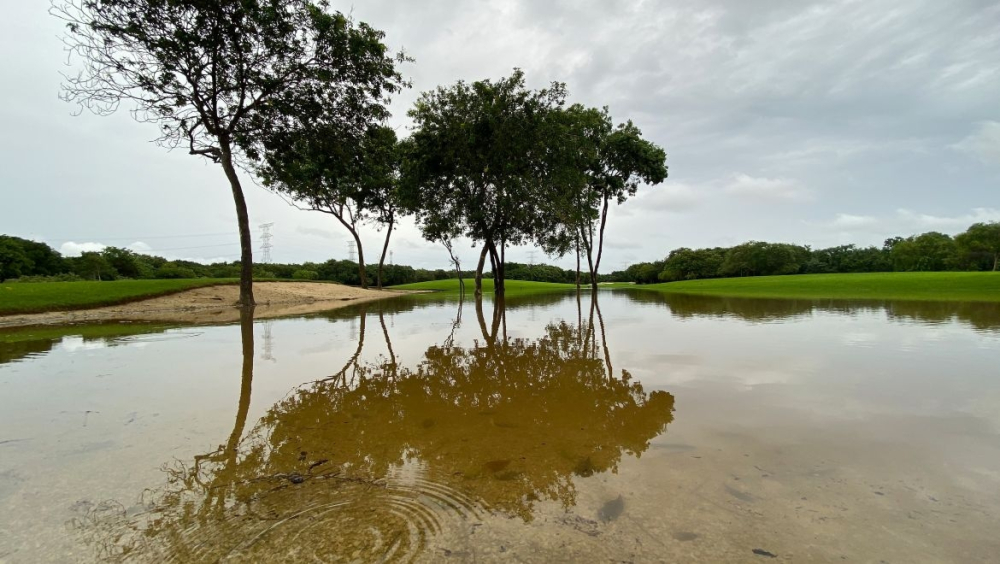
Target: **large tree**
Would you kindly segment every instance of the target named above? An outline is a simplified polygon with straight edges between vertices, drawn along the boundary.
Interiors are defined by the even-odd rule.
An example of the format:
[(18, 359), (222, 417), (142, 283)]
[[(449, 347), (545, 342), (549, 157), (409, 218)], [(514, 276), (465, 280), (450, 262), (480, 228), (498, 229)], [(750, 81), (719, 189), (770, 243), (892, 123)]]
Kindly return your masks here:
[(992, 260), (992, 271), (997, 271), (1000, 264), (1000, 222), (991, 222), (987, 223), (976, 223), (969, 227), (967, 231), (957, 236), (955, 240), (959, 248), (967, 252), (988, 255)]
[(385, 98), (402, 84), (393, 58), (382, 43), (383, 34), (363, 23), (356, 23), (339, 12), (329, 13), (326, 0), (250, 0), (228, 1), (182, 0), (54, 0), (52, 12), (67, 23), (66, 46), (82, 63), (82, 70), (66, 79), (62, 97), (99, 114), (112, 113), (124, 102), (137, 120), (157, 124), (160, 130), (159, 143), (169, 147), (183, 146), (191, 153), (221, 165), (229, 182), (237, 213), (241, 248), (241, 305), (252, 306), (252, 245), (247, 207), (237, 169), (243, 156), (252, 162), (259, 156), (261, 137), (289, 122), (320, 116), (349, 125), (365, 124), (384, 113)]
[(399, 166), (399, 149), (395, 131), (387, 126), (372, 126), (360, 132), (344, 127), (342, 123), (319, 122), (312, 120), (272, 132), (263, 144), (264, 162), (259, 171), (265, 185), (277, 192), (288, 196), (297, 207), (322, 212), (333, 216), (348, 230), (357, 245), (359, 278), (362, 288), (368, 288), (368, 281), (360, 230), (362, 223), (367, 222), (386, 227), (387, 231), (378, 268), (378, 287), (381, 288), (383, 265), (397, 217), (396, 190)]
[(550, 184), (546, 183), (550, 160), (547, 151), (557, 140), (549, 136), (549, 120), (565, 99), (565, 87), (555, 82), (548, 89), (534, 90), (526, 88), (522, 71), (516, 69), (512, 76), (495, 81), (461, 82), (422, 94), (409, 115), (415, 122), (404, 161), (400, 198), (406, 207), (415, 213), (425, 237), (433, 241), (447, 241), (463, 235), (483, 245), (477, 272), (477, 293), (481, 293), (480, 279), (487, 255), (494, 266), (495, 293), (504, 294), (505, 247), (533, 240), (551, 212)]

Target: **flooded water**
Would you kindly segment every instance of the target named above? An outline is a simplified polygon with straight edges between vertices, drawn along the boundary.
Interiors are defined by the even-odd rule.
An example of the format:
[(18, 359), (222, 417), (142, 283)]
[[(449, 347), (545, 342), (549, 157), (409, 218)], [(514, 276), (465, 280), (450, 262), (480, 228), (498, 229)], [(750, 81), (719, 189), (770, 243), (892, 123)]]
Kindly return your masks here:
[(125, 324), (0, 332), (0, 562), (218, 562), (593, 561), (616, 562), (725, 561), (996, 562), (1000, 557), (1000, 312), (997, 305), (817, 302), (712, 299), (627, 291), (600, 293), (598, 302), (571, 294), (476, 304), (421, 297), (390, 300), (308, 317), (192, 327)]

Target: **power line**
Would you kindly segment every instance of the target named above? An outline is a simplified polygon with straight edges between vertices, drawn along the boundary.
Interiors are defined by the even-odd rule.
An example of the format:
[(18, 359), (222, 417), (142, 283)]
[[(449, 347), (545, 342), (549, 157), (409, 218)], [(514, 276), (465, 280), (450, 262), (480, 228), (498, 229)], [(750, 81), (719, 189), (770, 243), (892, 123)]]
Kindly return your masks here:
[(168, 235), (146, 236), (114, 237), (92, 236), (76, 236), (72, 237), (64, 236), (46, 236), (45, 239), (52, 240), (56, 239), (75, 240), (96, 239), (110, 241), (136, 241), (146, 239), (176, 239), (201, 237), (220, 236), (227, 235), (229, 236), (237, 234), (233, 231), (209, 233), (182, 235)]

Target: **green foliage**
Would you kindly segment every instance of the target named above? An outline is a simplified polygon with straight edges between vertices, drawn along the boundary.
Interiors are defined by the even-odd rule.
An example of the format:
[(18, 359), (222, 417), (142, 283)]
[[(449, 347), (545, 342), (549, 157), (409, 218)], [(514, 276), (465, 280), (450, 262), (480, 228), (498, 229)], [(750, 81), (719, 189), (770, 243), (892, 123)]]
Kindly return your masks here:
[(80, 257), (71, 259), (72, 269), (74, 273), (85, 279), (101, 281), (102, 280), (114, 280), (117, 275), (116, 271), (107, 260), (101, 252), (83, 252)]
[(144, 256), (127, 249), (115, 247), (107, 247), (101, 253), (106, 261), (116, 272), (119, 277), (136, 279), (153, 277), (154, 268), (148, 258)]
[(725, 249), (718, 248), (693, 250), (686, 248), (681, 248), (670, 252), (662, 270), (658, 275), (658, 280), (666, 282), (671, 281), (707, 278), (713, 278), (719, 276), (721, 267), (725, 259)]
[(22, 247), (15, 242), (5, 239), (0, 239), (0, 282), (12, 278), (16, 278), (28, 272), (33, 269), (34, 265), (33, 261), (27, 255)]
[(934, 232), (929, 232), (918, 236), (912, 236), (894, 243), (890, 252), (891, 257), (895, 271), (900, 272), (951, 270), (957, 266), (957, 247), (953, 238), (945, 234)]
[(317, 280), (319, 277), (319, 273), (314, 270), (304, 270), (300, 269), (293, 272), (292, 279), (297, 280)]
[(196, 272), (192, 269), (175, 262), (170, 262), (159, 267), (156, 271), (156, 278), (161, 279), (192, 279), (197, 277)]
[(752, 241), (732, 248), (728, 250), (718, 272), (724, 276), (761, 276), (791, 274), (798, 273), (802, 264), (810, 257), (808, 248), (788, 244), (759, 242)]
[(997, 271), (1000, 266), (1000, 222), (990, 222), (988, 223), (977, 223), (969, 227), (967, 231), (959, 235), (955, 239), (958, 248), (966, 257), (966, 262), (973, 261), (977, 258), (986, 258), (986, 269)]
[(415, 216), (426, 239), (433, 241), (445, 241), (464, 236), (486, 245), (498, 267), (499, 292), (503, 291), (505, 247), (538, 239), (555, 225), (557, 217), (550, 212), (557, 185), (546, 181), (552, 165), (549, 155), (554, 142), (549, 124), (565, 97), (565, 86), (554, 82), (548, 89), (534, 91), (526, 88), (523, 73), (517, 69), (512, 76), (497, 81), (459, 82), (449, 87), (423, 93), (409, 114), (416, 127), (405, 146), (399, 202)]

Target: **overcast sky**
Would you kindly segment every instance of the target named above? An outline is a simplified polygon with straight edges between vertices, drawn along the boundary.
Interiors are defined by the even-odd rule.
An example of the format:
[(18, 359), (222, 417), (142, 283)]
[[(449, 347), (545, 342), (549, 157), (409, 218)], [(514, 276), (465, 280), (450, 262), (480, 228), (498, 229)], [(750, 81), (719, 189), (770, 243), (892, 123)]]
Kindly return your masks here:
[[(615, 270), (635, 261), (660, 259), (673, 248), (729, 245), (749, 240), (794, 242), (818, 247), (849, 243), (880, 245), (886, 237), (935, 230), (956, 234), (975, 221), (1000, 220), (1000, 0), (803, 1), (691, 0), (687, 1), (531, 0), (368, 1), (354, 5), (332, 0), (333, 6), (385, 31), (389, 46), (404, 49), (416, 60), (402, 69), (414, 86), (395, 100), (393, 125), (407, 135), (406, 110), (420, 92), (457, 81), (502, 77), (520, 66), (533, 88), (558, 80), (568, 84), (571, 102), (608, 107), (616, 121), (632, 120), (668, 153), (669, 179), (615, 210), (609, 222), (605, 270)], [(222, 168), (179, 151), (169, 152), (149, 142), (157, 133), (154, 126), (134, 123), (125, 111), (110, 118), (79, 114), (57, 98), (64, 62), (59, 22), (47, 14), (48, 1), (7, 1), (0, 25), (0, 232), (44, 241), (70, 255), (102, 245), (126, 246), (172, 258), (236, 260), (239, 254), (234, 207)], [(275, 222), (272, 257), (279, 263), (346, 258), (348, 235), (331, 216), (292, 209), (279, 198), (248, 182), (246, 188), (252, 225)], [(409, 221), (394, 234), (394, 262), (446, 269), (447, 252), (423, 241)], [(369, 228), (364, 238), (370, 261), (377, 260), (381, 235)], [(467, 242), (458, 248), (470, 268), (477, 255)], [(508, 252), (509, 260), (528, 261), (528, 248)], [(570, 258), (547, 260), (569, 266)]]

